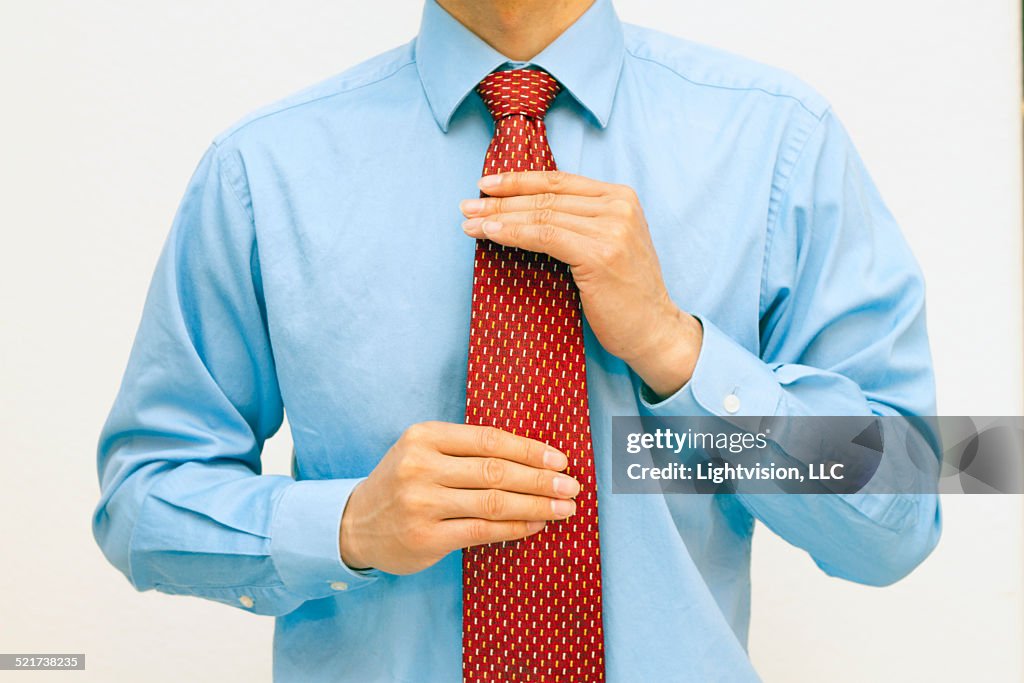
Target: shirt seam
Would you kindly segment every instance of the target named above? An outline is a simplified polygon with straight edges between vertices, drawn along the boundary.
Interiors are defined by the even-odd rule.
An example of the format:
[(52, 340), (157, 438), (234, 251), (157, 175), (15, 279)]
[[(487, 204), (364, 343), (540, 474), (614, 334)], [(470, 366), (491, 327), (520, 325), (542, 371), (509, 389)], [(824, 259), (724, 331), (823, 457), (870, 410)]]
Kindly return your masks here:
[[(414, 57), (394, 67), (394, 69), (380, 76), (354, 86), (347, 87), (299, 101), (255, 116), (239, 124), (229, 132), (219, 138), (220, 142), (225, 142), (255, 122), (286, 112), (293, 109), (315, 103), (329, 98), (354, 92), (359, 90), (382, 82), (397, 75), (402, 70), (416, 63)], [(215, 145), (219, 144), (214, 140)]]
[[(789, 193), (794, 172), (806, 154), (810, 141), (821, 127), (826, 118), (831, 112), (831, 107), (828, 107), (801, 143), (799, 152), (787, 171), (788, 175), (782, 175), (780, 170), (777, 174), (782, 181), (778, 195), (778, 201), (780, 206)], [(776, 211), (774, 215), (770, 216), (766, 228), (765, 244), (759, 293), (758, 317), (759, 321), (764, 309), (764, 298), (767, 286), (768, 265), (781, 211)]]
[[(217, 162), (217, 174), (220, 181), (227, 186), (229, 192), (234, 198), (248, 220), (251, 233), (251, 247), (249, 259), (250, 282), (263, 325), (275, 375), (277, 362), (273, 341), (270, 336), (269, 316), (263, 283), (262, 266), (259, 257), (259, 239), (255, 224), (255, 219), (248, 182), (246, 181), (244, 169), (237, 160), (224, 154), (222, 148), (214, 141), (212, 145)], [(225, 176), (224, 167), (232, 165), (238, 177), (238, 183), (243, 183), (250, 198), (248, 205), (241, 199), (235, 182)], [(261, 436), (264, 430), (260, 430)]]
[(628, 54), (636, 59), (654, 64), (663, 68), (680, 78), (694, 85), (732, 91), (754, 91), (761, 92), (772, 97), (785, 98), (795, 102), (810, 115), (819, 121), (827, 114), (828, 108), (820, 114), (815, 113), (801, 98), (790, 94), (775, 92), (759, 86), (731, 86), (700, 81), (684, 74), (674, 67), (655, 59), (638, 54), (626, 44), (625, 50)]
[[(230, 164), (234, 164), (234, 160), (230, 159), (223, 155), (223, 150), (215, 140), (212, 144), (214, 148), (218, 162), (218, 167), (217, 171), (219, 179), (224, 183), (242, 211), (246, 216), (253, 231), (253, 241), (256, 242), (255, 231), (255, 223), (254, 212), (247, 208), (239, 195), (234, 183), (224, 175), (224, 167)], [(244, 174), (237, 166), (235, 170), (241, 180)], [(245, 183), (247, 187), (249, 183)]]

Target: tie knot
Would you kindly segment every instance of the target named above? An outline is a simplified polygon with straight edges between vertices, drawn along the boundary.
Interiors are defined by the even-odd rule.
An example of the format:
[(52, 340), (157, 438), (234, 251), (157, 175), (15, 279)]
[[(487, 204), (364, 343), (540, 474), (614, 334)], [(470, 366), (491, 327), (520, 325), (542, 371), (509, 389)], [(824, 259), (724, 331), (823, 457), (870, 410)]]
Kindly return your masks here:
[(493, 72), (481, 80), (476, 89), (482, 100), (492, 115), (497, 120), (510, 115), (521, 114), (538, 119), (543, 118), (550, 104), (562, 88), (551, 75), (543, 71), (522, 69)]

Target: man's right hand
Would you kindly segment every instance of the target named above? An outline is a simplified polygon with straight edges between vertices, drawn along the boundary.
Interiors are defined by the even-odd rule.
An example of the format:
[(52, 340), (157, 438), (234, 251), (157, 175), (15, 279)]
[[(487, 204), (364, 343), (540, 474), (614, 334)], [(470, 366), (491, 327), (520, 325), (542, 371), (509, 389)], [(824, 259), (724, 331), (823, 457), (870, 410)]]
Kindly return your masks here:
[(576, 512), (574, 498), (581, 488), (576, 480), (560, 472), (567, 467), (567, 456), (545, 444), (489, 427), (439, 422), (423, 422), (408, 428), (366, 479), (353, 490), (343, 515), (340, 532), (340, 546), (343, 563), (354, 568), (374, 568), (392, 574), (410, 574), (431, 566), (455, 549), (517, 539), (539, 532), (549, 520), (565, 519)]

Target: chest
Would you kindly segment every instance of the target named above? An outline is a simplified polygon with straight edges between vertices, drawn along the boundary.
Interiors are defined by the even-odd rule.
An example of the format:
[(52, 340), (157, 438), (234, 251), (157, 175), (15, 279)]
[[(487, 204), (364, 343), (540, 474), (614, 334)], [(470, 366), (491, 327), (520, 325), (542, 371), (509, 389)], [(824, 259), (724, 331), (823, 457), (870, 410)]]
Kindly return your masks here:
[[(476, 183), (491, 132), (490, 121), (482, 117), (454, 121), (450, 131), (406, 140), (400, 134), (375, 145), (360, 144), (351, 155), (343, 145), (325, 145), (325, 153), (299, 169), (280, 163), (276, 176), (258, 196), (259, 261), (277, 372), (302, 466), (321, 476), (356, 476), (368, 468), (409, 424), (424, 420), (463, 421), (474, 242), (462, 232), (459, 200), (476, 196)], [(747, 172), (722, 173), (727, 161), (714, 158), (699, 139), (664, 139), (597, 127), (556, 108), (549, 114), (548, 135), (560, 169), (634, 187), (640, 196), (669, 293), (680, 307), (712, 316), (725, 307), (747, 309), (749, 332), (755, 337), (768, 183), (762, 188)], [(588, 373), (621, 370), (608, 367), (588, 349)]]

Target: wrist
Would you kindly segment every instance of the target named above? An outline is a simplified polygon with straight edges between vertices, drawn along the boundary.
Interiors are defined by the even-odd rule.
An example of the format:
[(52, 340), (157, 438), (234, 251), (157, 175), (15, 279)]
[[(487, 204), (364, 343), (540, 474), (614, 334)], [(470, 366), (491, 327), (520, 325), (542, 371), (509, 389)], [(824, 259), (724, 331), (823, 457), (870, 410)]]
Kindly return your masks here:
[(342, 562), (351, 569), (357, 570), (368, 569), (370, 566), (362, 555), (357, 540), (357, 535), (354, 529), (356, 522), (358, 504), (357, 497), (361, 495), (362, 482), (355, 486), (350, 495), (342, 515), (339, 531), (339, 549)]
[(652, 392), (661, 400), (680, 390), (691, 378), (700, 352), (704, 330), (698, 319), (669, 302), (665, 313), (658, 317), (661, 323), (641, 352), (627, 362)]

